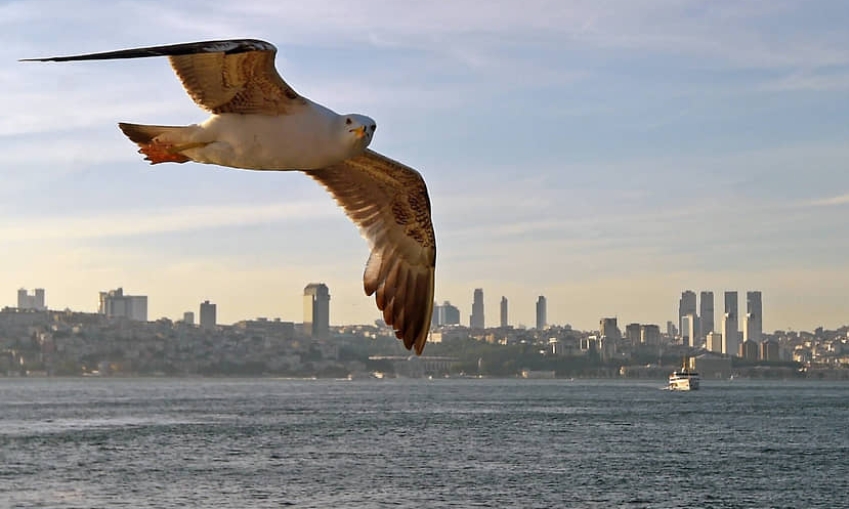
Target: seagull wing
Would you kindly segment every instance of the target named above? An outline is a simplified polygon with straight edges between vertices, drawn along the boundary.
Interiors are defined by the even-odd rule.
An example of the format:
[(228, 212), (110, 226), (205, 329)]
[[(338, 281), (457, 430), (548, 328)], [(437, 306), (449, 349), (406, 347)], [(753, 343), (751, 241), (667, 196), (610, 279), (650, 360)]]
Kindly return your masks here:
[(330, 192), (369, 243), (371, 252), (363, 275), (365, 294), (375, 296), (377, 307), (382, 311), (385, 322), (394, 327), (396, 337), (402, 340), (407, 349), (415, 348), (417, 355), (423, 351), (429, 330), (433, 308), (436, 247), (431, 218), (431, 207), (425, 182), (417, 171), (370, 150), (363, 154), (331, 167), (306, 172)]
[(298, 104), (305, 104), (305, 100), (290, 87), (277, 72), (274, 63), (277, 48), (272, 44), (264, 41), (251, 39), (235, 39), (197, 42), (130, 49), (81, 55), (28, 59), (23, 61), (68, 61), (122, 59), (162, 56), (168, 56), (173, 68), (190, 96), (201, 107), (215, 114), (225, 113), (260, 114), (276, 115), (285, 114)]

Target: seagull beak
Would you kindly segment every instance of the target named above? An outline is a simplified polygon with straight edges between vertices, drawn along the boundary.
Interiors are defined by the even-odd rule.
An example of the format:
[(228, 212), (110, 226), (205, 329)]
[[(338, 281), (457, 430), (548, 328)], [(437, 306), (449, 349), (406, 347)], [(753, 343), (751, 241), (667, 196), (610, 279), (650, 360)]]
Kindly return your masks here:
[(363, 125), (349, 131), (355, 133), (357, 139), (362, 139), (366, 134), (366, 129)]

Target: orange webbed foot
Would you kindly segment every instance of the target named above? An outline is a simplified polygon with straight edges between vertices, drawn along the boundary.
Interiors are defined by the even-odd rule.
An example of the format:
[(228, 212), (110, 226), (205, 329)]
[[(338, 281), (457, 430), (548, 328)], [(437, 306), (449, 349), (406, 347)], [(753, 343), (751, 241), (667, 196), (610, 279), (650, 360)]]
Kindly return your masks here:
[(191, 159), (180, 153), (178, 148), (171, 144), (161, 143), (153, 141), (150, 143), (142, 145), (138, 152), (145, 155), (145, 160), (151, 161), (151, 164), (156, 164), (169, 162), (180, 163), (184, 163), (190, 161)]

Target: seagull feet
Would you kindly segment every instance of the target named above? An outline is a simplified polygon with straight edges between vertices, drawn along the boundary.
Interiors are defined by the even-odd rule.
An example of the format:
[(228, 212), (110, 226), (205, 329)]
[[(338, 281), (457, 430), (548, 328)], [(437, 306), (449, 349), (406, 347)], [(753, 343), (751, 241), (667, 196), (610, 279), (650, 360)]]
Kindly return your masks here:
[(190, 161), (191, 159), (180, 153), (180, 150), (185, 150), (185, 148), (177, 147), (172, 144), (153, 141), (147, 144), (140, 144), (140, 148), (138, 152), (145, 155), (145, 160), (149, 160), (152, 165), (166, 162), (183, 163)]

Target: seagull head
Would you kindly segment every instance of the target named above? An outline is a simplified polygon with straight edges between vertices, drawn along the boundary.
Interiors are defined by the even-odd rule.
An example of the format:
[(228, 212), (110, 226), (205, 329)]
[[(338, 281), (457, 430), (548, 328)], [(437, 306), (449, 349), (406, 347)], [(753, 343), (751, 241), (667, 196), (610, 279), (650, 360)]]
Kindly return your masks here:
[(368, 116), (357, 114), (348, 114), (341, 117), (344, 138), (349, 145), (353, 148), (360, 151), (364, 150), (371, 142), (376, 130), (376, 122)]

